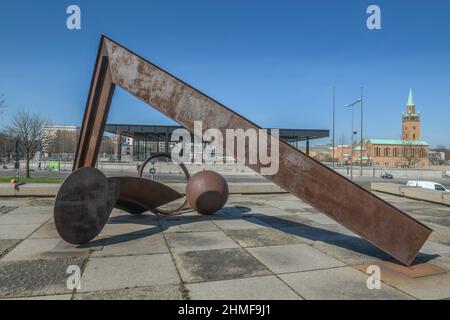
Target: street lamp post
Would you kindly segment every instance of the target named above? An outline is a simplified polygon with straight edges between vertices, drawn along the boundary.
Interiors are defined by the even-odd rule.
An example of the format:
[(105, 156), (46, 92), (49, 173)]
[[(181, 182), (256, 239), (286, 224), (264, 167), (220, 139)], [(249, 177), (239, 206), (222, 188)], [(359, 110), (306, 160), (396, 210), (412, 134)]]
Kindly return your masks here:
[(351, 152), (351, 161), (350, 166), (351, 164), (350, 170), (351, 180), (353, 180), (353, 165), (354, 159), (353, 154), (354, 136), (354, 110), (353, 106), (351, 107), (352, 113), (352, 123), (351, 140), (351, 144), (350, 148)]
[(332, 147), (332, 164), (333, 170), (335, 167), (335, 86), (333, 86), (333, 123), (332, 127), (333, 126)]
[[(360, 175), (362, 178), (363, 174), (363, 87), (361, 87), (361, 94), (360, 99), (361, 111), (360, 138)], [(366, 156), (367, 158), (367, 154), (366, 152)]]
[[(362, 101), (361, 98), (352, 103), (344, 106), (346, 107), (350, 107), (352, 111), (352, 123), (351, 142), (350, 150), (351, 154), (350, 173), (351, 180), (353, 180), (353, 152), (354, 136), (355, 132), (354, 131), (354, 108), (353, 106)], [(362, 153), (362, 148), (361, 151)], [(361, 158), (360, 160), (362, 160)]]

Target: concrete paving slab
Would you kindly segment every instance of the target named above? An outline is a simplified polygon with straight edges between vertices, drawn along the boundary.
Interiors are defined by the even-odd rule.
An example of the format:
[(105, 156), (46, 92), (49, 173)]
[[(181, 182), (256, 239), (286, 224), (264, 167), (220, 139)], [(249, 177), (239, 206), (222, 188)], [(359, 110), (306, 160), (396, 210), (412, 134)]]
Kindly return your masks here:
[(335, 225), (327, 225), (319, 226), (322, 228), (326, 230), (327, 230), (338, 233), (339, 234), (345, 235), (358, 238), (362, 238), (360, 236), (354, 233), (341, 225), (337, 224), (333, 224)]
[(200, 232), (178, 233), (167, 233), (166, 236), (169, 246), (173, 252), (181, 252), (190, 251), (207, 250), (216, 249), (233, 248), (237, 248), (238, 246), (231, 238), (221, 231), (213, 231), (209, 232)]
[(72, 294), (62, 294), (58, 295), (49, 295), (33, 296), (17, 298), (1, 299), (0, 300), (49, 300), (53, 301), (66, 300), (71, 300), (72, 298)]
[(49, 207), (53, 207), (54, 205), (55, 200), (52, 198), (31, 198), (30, 200), (25, 203), (29, 206), (37, 206), (41, 207), (45, 206)]
[(426, 241), (422, 248), (421, 247), (420, 253), (429, 254), (427, 255), (440, 254), (450, 254), (450, 246), (445, 245), (430, 241)]
[(280, 208), (270, 206), (266, 206), (264, 207), (252, 207), (250, 211), (247, 213), (249, 214), (257, 216), (284, 216), (288, 214), (292, 214), (293, 213)]
[[(114, 208), (111, 213), (109, 218), (121, 216), (126, 216), (130, 215), (129, 213), (116, 208)], [(145, 212), (144, 214), (146, 214)]]
[(427, 224), (428, 222), (432, 222), (435, 226), (435, 228), (437, 227), (441, 228), (442, 227), (450, 227), (450, 217), (448, 216), (446, 217), (439, 217), (427, 219), (423, 219), (424, 223)]
[(0, 225), (11, 225), (34, 224), (41, 224), (45, 222), (50, 219), (53, 215), (48, 213), (38, 214), (19, 214), (11, 212), (10, 213), (0, 216)]
[(80, 245), (78, 246), (70, 244), (61, 239), (53, 238), (51, 239), (27, 239), (23, 241), (5, 256), (2, 259), (2, 261), (36, 260), (41, 259), (55, 259), (63, 257), (87, 257), (91, 251), (97, 250), (101, 250), (104, 244), (99, 242), (94, 242), (84, 245)]
[(42, 224), (39, 228), (28, 237), (28, 239), (61, 239), (60, 235), (58, 233), (55, 225), (53, 219), (49, 219), (46, 223)]
[(160, 219), (161, 227), (166, 233), (181, 232), (194, 232), (215, 231), (219, 231), (216, 225), (211, 221), (204, 221), (196, 219), (180, 218), (173, 219)]
[(280, 278), (284, 281), (305, 299), (319, 300), (331, 300), (338, 299), (346, 300), (350, 299), (361, 300), (375, 300), (384, 299), (407, 300), (413, 298), (385, 284), (381, 284), (381, 289), (375, 289), (371, 290), (367, 288), (367, 281), (369, 276), (351, 267), (342, 267), (340, 268), (326, 269), (280, 275)]
[(184, 282), (189, 283), (232, 279), (241, 278), (252, 277), (270, 274), (270, 271), (256, 259), (244, 250), (240, 248), (235, 249), (225, 249), (215, 250), (193, 251), (174, 254), (174, 256), (177, 267)]
[(282, 199), (284, 200), (271, 200), (270, 203), (273, 207), (276, 207), (284, 210), (288, 209), (292, 212), (300, 212), (304, 210), (316, 210), (311, 206), (302, 201), (297, 200), (299, 199), (286, 200)]
[(21, 224), (19, 225), (0, 225), (0, 239), (25, 239), (37, 229), (39, 228), (40, 224)]
[(318, 213), (320, 214), (309, 214), (305, 215), (306, 218), (315, 222), (322, 225), (335, 225), (338, 223), (324, 214)]
[(241, 219), (227, 219), (215, 221), (215, 223), (220, 229), (227, 230), (238, 230), (247, 229), (264, 228), (271, 227), (266, 223), (265, 223), (260, 220), (253, 218), (245, 218)]
[[(408, 294), (419, 299), (450, 299), (450, 273), (440, 274), (416, 278), (412, 278), (398, 272), (392, 270), (380, 264), (379, 266), (381, 270), (379, 280)], [(363, 265), (355, 266), (359, 269), (366, 270), (367, 267), (364, 263)]]
[(313, 244), (313, 247), (339, 260), (351, 265), (359, 264), (371, 261), (375, 259), (386, 260), (393, 260), (391, 256), (377, 248), (364, 239), (353, 237), (346, 237), (337, 238), (329, 241), (318, 241)]
[(16, 209), (9, 213), (18, 215), (29, 214), (33, 215), (38, 214), (49, 214), (53, 215), (53, 206), (24, 206), (22, 202), (22, 205)]
[(113, 236), (105, 239), (103, 249), (93, 252), (91, 256), (94, 257), (117, 256), (138, 255), (144, 255), (162, 253), (168, 253), (169, 251), (166, 242), (162, 233), (159, 232), (155, 233), (149, 233), (147, 234), (143, 233)]
[(328, 227), (322, 226), (315, 226), (306, 225), (298, 227), (286, 227), (278, 228), (282, 231), (286, 233), (296, 237), (303, 242), (310, 244), (314, 243), (316, 241), (330, 241), (344, 237), (345, 235)]
[(156, 285), (171, 284), (178, 284), (180, 280), (172, 260), (170, 254), (156, 254), (152, 255), (125, 256), (111, 257), (102, 257), (89, 259), (81, 279), (81, 289), (76, 292), (103, 291)]
[(123, 289), (104, 291), (100, 291), (81, 293), (75, 293), (73, 300), (179, 300), (183, 299), (183, 294), (179, 285), (173, 284), (168, 284), (164, 285), (157, 285), (146, 287)]
[(290, 214), (275, 216), (268, 216), (261, 214), (255, 214), (253, 217), (275, 228), (295, 227), (299, 227), (307, 225), (318, 225), (313, 221), (296, 214)]
[(153, 226), (145, 224), (125, 223), (107, 223), (102, 230), (100, 234), (101, 237), (110, 236), (121, 235), (136, 232), (141, 232), (147, 229), (151, 230), (155, 229), (160, 230), (159, 226)]
[(401, 273), (401, 274), (411, 278), (418, 278), (430, 276), (434, 276), (439, 274), (443, 274), (448, 273), (446, 269), (438, 266), (435, 264), (425, 262), (425, 263), (416, 260), (411, 266), (405, 266), (398, 262), (394, 261), (385, 261), (377, 260), (368, 264), (370, 265), (376, 264), (374, 265), (382, 266), (393, 271)]
[(190, 298), (194, 300), (255, 300), (301, 300), (301, 297), (275, 276), (261, 276), (261, 277), (237, 279), (229, 280), (187, 284), (186, 287), (189, 291)]
[(249, 198), (242, 197), (241, 199), (235, 198), (229, 199), (227, 203), (227, 204), (235, 207), (246, 208), (250, 208), (265, 207), (266, 205), (265, 201), (257, 199), (253, 199), (249, 200)]
[(12, 206), (0, 205), (0, 216), (8, 213), (12, 211), (18, 207), (16, 206)]
[(232, 206), (228, 204), (228, 205), (223, 208), (217, 212), (216, 211), (215, 215), (233, 217), (240, 217), (250, 211), (250, 208), (246, 207), (236, 206)]
[(134, 225), (139, 225), (151, 227), (152, 226), (159, 226), (159, 222), (160, 218), (153, 214), (149, 213), (149, 214), (145, 213), (136, 215), (134, 215), (124, 212), (119, 212), (121, 213), (113, 216), (112, 213), (107, 221), (107, 225), (125, 225), (129, 224)]
[(0, 240), (0, 258), (3, 256), (18, 244), (22, 240), (12, 239), (7, 239), (5, 240)]
[(293, 236), (273, 228), (256, 228), (258, 229), (228, 230), (224, 231), (242, 247), (252, 247), (269, 246), (289, 244), (300, 243), (301, 240)]
[(345, 264), (305, 244), (291, 244), (289, 245), (285, 245), (265, 247), (249, 248), (248, 251), (262, 263), (273, 272), (278, 274), (283, 273), (320, 269), (344, 266)]
[(18, 207), (25, 206), (26, 204), (25, 199), (21, 198), (9, 197), (0, 197), (2, 206), (13, 207)]
[[(443, 254), (439, 255), (428, 261), (431, 263), (444, 268), (448, 270), (450, 270), (450, 255), (446, 254)], [(420, 260), (420, 257), (419, 258)]]
[(73, 292), (67, 288), (66, 282), (71, 274), (67, 273), (68, 266), (75, 265), (81, 268), (85, 260), (84, 258), (60, 258), (62, 259), (14, 261), (6, 261), (0, 260), (0, 298), (6, 298), (30, 296), (44, 295), (67, 294)]

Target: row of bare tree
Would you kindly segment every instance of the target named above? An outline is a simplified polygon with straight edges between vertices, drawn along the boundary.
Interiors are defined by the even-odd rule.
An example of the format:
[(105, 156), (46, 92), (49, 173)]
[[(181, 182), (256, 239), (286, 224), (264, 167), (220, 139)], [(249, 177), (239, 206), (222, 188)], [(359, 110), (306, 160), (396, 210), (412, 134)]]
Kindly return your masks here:
[[(46, 127), (50, 126), (50, 122), (38, 114), (24, 110), (20, 110), (14, 116), (10, 122), (0, 134), (0, 150), (2, 150), (0, 157), (4, 157), (5, 161), (16, 155), (16, 142), (19, 142), (19, 150), (20, 158), (26, 161), (25, 170), (26, 177), (30, 177), (30, 162), (35, 156), (37, 152), (44, 153), (51, 156), (57, 154), (75, 154), (78, 138), (78, 133), (69, 131), (61, 130), (54, 132), (50, 135), (45, 130)], [(109, 137), (105, 137), (101, 146), (100, 153), (112, 154), (116, 148), (116, 145), (113, 138)], [(0, 115), (6, 109), (7, 105), (3, 95), (0, 95)]]

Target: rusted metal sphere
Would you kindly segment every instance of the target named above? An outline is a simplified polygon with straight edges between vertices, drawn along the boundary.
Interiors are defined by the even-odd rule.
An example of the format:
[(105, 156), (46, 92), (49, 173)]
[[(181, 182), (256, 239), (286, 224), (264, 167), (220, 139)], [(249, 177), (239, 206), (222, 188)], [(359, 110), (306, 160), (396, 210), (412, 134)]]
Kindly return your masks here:
[(228, 185), (224, 178), (219, 174), (213, 171), (207, 170), (196, 173), (191, 177), (186, 186), (186, 197), (188, 202), (191, 207), (201, 214), (211, 214), (223, 208), (228, 198)]

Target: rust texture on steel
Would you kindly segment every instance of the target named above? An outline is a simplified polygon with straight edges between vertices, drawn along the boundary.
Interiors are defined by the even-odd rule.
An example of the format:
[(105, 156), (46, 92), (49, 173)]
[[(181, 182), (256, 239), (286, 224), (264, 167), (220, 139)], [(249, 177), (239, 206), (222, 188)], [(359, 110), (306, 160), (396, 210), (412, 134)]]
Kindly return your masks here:
[(229, 190), (227, 182), (221, 175), (214, 171), (208, 170), (204, 170), (193, 175), (186, 185), (186, 198), (190, 206), (199, 213), (207, 215), (218, 211), (224, 207), (228, 198)]
[(156, 181), (134, 177), (112, 177), (107, 179), (119, 185), (120, 194), (115, 207), (133, 214), (138, 214), (147, 211), (151, 211), (155, 213), (161, 213), (158, 209), (158, 207), (169, 203), (178, 199), (183, 198), (183, 195), (169, 187)]
[[(194, 128), (194, 121), (203, 120), (203, 131), (213, 128), (221, 130), (224, 134), (227, 128), (254, 129), (258, 130), (260, 127), (141, 57), (109, 38), (102, 36), (78, 146), (74, 168), (86, 166), (94, 166), (109, 106), (114, 85), (119, 86), (150, 105), (192, 132)], [(432, 230), (416, 220), (293, 147), (283, 141), (279, 141), (279, 169), (276, 174), (264, 177), (303, 200), (405, 264), (410, 265)], [(258, 173), (263, 165), (260, 163), (246, 165)], [(226, 154), (234, 155), (227, 145), (225, 149)], [(108, 70), (102, 72), (104, 65)], [(270, 133), (266, 132), (269, 142)]]
[(74, 244), (80, 244), (89, 242), (93, 239), (100, 233), (107, 221), (111, 213), (119, 195), (119, 190), (117, 184), (108, 180), (99, 169), (88, 167), (78, 169), (70, 174), (64, 181), (59, 190), (55, 200), (54, 213), (54, 219), (56, 228), (61, 237), (68, 242)]

